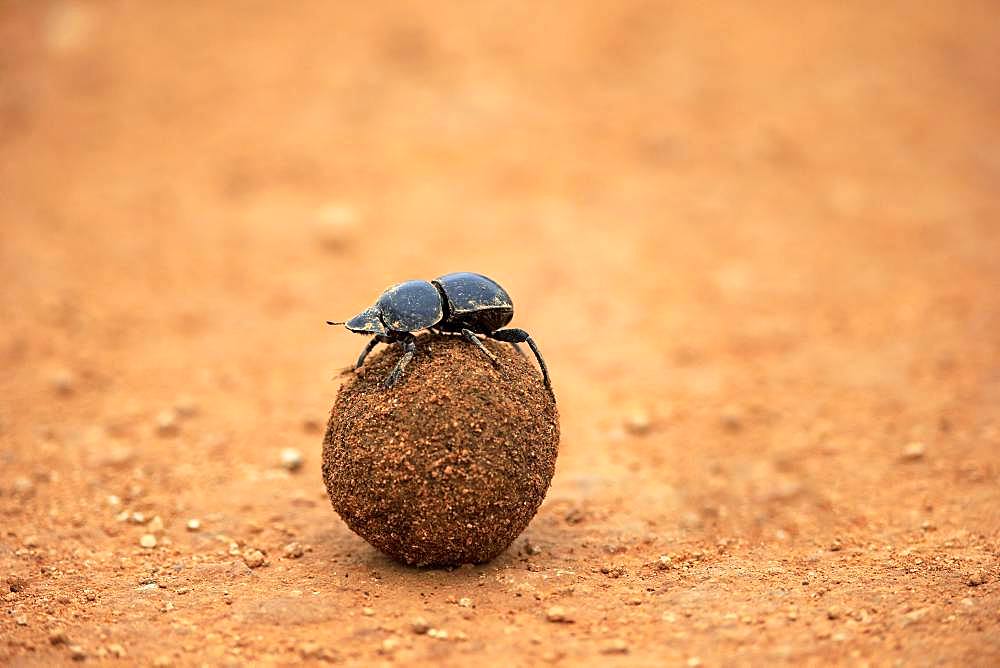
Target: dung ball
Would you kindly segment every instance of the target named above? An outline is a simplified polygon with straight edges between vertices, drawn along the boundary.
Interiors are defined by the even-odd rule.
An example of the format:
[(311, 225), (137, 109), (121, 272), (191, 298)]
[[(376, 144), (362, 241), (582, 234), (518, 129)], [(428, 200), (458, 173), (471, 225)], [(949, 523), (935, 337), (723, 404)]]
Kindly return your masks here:
[(407, 565), (442, 566), (485, 562), (502, 553), (529, 523), (544, 498), (554, 472), (560, 435), (556, 405), (533, 362), (505, 343), (484, 342), (501, 363), (496, 368), (477, 347), (460, 337), (425, 334), (417, 339), (417, 351), (400, 382), (388, 390), (381, 385), (402, 354), (399, 345), (388, 346), (372, 356), (340, 388), (325, 432), (322, 474), (334, 509), (351, 529), (382, 552)]

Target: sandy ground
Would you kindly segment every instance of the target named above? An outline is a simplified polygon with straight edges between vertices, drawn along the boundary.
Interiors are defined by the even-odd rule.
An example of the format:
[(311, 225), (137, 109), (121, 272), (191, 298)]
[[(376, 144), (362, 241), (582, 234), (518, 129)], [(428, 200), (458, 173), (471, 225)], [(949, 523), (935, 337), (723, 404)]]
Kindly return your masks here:
[[(695, 665), (804, 663), (996, 665), (1000, 660), (1000, 12), (994, 2), (534, 3), (149, 3), (8, 1), (0, 4), (0, 547), (0, 662), (35, 666), (60, 661), (186, 665), (339, 661), (347, 665)], [(515, 297), (515, 324), (533, 333), (547, 357), (559, 402), (563, 440), (553, 485), (535, 520), (510, 550), (486, 566), (416, 571), (390, 562), (349, 531), (330, 508), (320, 476), (321, 431), (345, 365), (354, 360), (364, 340), (321, 323), (356, 313), (392, 282), (457, 270), (481, 271), (499, 280)], [(282, 467), (286, 447), (303, 453), (299, 470)]]

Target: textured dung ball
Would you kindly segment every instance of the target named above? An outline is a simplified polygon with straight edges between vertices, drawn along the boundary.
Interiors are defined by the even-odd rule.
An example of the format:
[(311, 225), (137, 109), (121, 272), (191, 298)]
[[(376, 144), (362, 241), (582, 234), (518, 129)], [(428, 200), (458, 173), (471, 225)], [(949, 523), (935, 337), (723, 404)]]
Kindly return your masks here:
[(334, 508), (351, 529), (381, 551), (404, 563), (423, 566), (486, 562), (501, 553), (529, 523), (543, 499), (553, 475), (559, 439), (558, 418), (554, 400), (543, 385), (539, 371), (509, 345), (486, 341), (487, 347), (501, 360), (497, 369), (475, 346), (459, 337), (425, 335), (418, 338), (418, 350), (400, 383), (388, 391), (381, 386), (403, 351), (391, 345), (372, 357), (340, 388), (324, 439), (323, 476)]

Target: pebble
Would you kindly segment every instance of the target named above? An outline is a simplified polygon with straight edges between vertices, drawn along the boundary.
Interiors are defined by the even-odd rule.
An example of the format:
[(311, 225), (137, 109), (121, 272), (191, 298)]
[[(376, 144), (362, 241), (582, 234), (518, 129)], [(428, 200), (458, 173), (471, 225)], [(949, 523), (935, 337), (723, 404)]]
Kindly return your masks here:
[(600, 568), (601, 573), (613, 578), (619, 578), (627, 575), (627, 569), (621, 565), (605, 565)]
[(398, 648), (399, 644), (399, 640), (395, 638), (387, 638), (382, 641), (381, 647), (381, 651), (388, 654), (394, 652)]
[(411, 621), (410, 628), (413, 633), (420, 635), (426, 634), (430, 629), (431, 627), (427, 620), (422, 617), (417, 617)]
[(626, 418), (624, 424), (627, 431), (632, 434), (639, 436), (647, 434), (651, 429), (653, 425), (653, 420), (646, 410), (639, 408), (634, 408)]
[(296, 559), (302, 557), (304, 553), (304, 548), (299, 542), (292, 542), (284, 546), (284, 554), (287, 558)]
[(23, 538), (23, 543), (25, 547), (32, 548), (38, 547), (40, 544), (40, 538), (36, 535), (31, 535)]
[(163, 521), (161, 517), (157, 515), (148, 523), (147, 530), (151, 533), (161, 533), (164, 529), (164, 525)]
[(78, 645), (71, 645), (68, 649), (72, 660), (77, 661), (83, 661), (87, 655), (85, 651), (82, 646)]
[(358, 210), (350, 205), (341, 203), (330, 203), (318, 209), (314, 217), (313, 228), (318, 242), (329, 250), (338, 250), (355, 238), (359, 227), (360, 218)]
[(467, 597), (464, 597), (459, 599), (457, 603), (459, 607), (470, 608), (474, 606), (472, 599)]
[(48, 638), (51, 645), (60, 645), (69, 643), (69, 639), (64, 629), (55, 629), (50, 632)]
[(12, 488), (14, 493), (21, 496), (29, 496), (34, 490), (34, 483), (29, 478), (21, 476), (16, 478), (13, 482)]
[(243, 555), (243, 559), (247, 566), (252, 569), (261, 567), (265, 565), (266, 561), (265, 555), (260, 550), (254, 549), (244, 551)]
[(669, 570), (673, 565), (671, 557), (667, 555), (661, 555), (657, 562), (657, 566), (658, 570)]
[(72, 371), (65, 369), (54, 371), (50, 378), (50, 382), (53, 389), (60, 395), (66, 396), (74, 392), (76, 384), (76, 378)]
[(122, 658), (126, 656), (126, 652), (124, 648), (121, 644), (114, 644), (108, 645), (107, 649), (109, 653), (113, 656), (117, 658)]
[(440, 629), (430, 628), (427, 632), (428, 636), (436, 639), (443, 640), (448, 639), (449, 635), (447, 631)]
[(905, 446), (902, 453), (902, 459), (905, 461), (916, 461), (921, 459), (924, 457), (926, 450), (926, 446), (920, 442), (912, 442)]
[(600, 653), (607, 654), (626, 654), (629, 650), (627, 643), (621, 639), (613, 639), (603, 646)]
[(292, 448), (285, 448), (281, 450), (280, 457), (281, 466), (287, 470), (293, 472), (299, 470), (303, 464), (303, 458), (302, 454), (298, 449)]
[(197, 532), (201, 527), (201, 523), (199, 519), (193, 518), (189, 519), (186, 525), (188, 531)]
[(178, 416), (176, 411), (172, 409), (167, 409), (160, 412), (156, 417), (155, 424), (157, 433), (162, 436), (172, 436), (177, 434), (179, 430), (178, 420)]
[(149, 549), (156, 547), (157, 543), (157, 539), (155, 535), (149, 533), (142, 535), (139, 541), (140, 546), (144, 548)]
[(15, 618), (15, 623), (20, 626), (28, 626), (28, 617), (25, 615), (21, 615), (16, 617)]
[(839, 618), (841, 614), (840, 609), (836, 606), (830, 606), (826, 612), (827, 618), (831, 620), (835, 620)]
[(6, 582), (10, 592), (21, 592), (26, 588), (27, 582), (24, 578), (15, 575), (7, 576)]
[(729, 405), (723, 408), (720, 417), (720, 422), (725, 429), (732, 432), (739, 431), (743, 426), (743, 411), (737, 406), (733, 405)]
[(977, 571), (969, 576), (967, 580), (967, 585), (971, 587), (979, 586), (984, 584), (989, 580), (985, 571)]
[(376, 611), (372, 608), (368, 607), (364, 607), (362, 610), (362, 614), (365, 616), (374, 616)]
[(556, 605), (548, 608), (546, 612), (546, 620), (553, 623), (572, 623), (573, 620), (564, 607)]
[(199, 409), (198, 405), (194, 399), (187, 395), (183, 395), (178, 398), (174, 405), (174, 409), (179, 416), (184, 417), (192, 417), (197, 415)]

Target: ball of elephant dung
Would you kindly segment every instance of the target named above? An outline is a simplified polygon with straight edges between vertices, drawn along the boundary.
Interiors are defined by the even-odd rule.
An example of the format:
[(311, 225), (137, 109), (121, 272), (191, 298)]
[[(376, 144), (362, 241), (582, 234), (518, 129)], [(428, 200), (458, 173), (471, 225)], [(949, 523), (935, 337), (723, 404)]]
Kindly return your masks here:
[(484, 344), (499, 358), (496, 368), (476, 346), (458, 336), (423, 335), (417, 339), (417, 351), (400, 382), (388, 390), (382, 384), (403, 352), (393, 344), (374, 355), (340, 388), (324, 438), (323, 475), (333, 506), (349, 527), (375, 547), (403, 563), (421, 566), (444, 566), (488, 561), (504, 551), (529, 523), (542, 501), (553, 476), (559, 438), (558, 416), (553, 395), (544, 388), (539, 370), (510, 345), (488, 341)]

